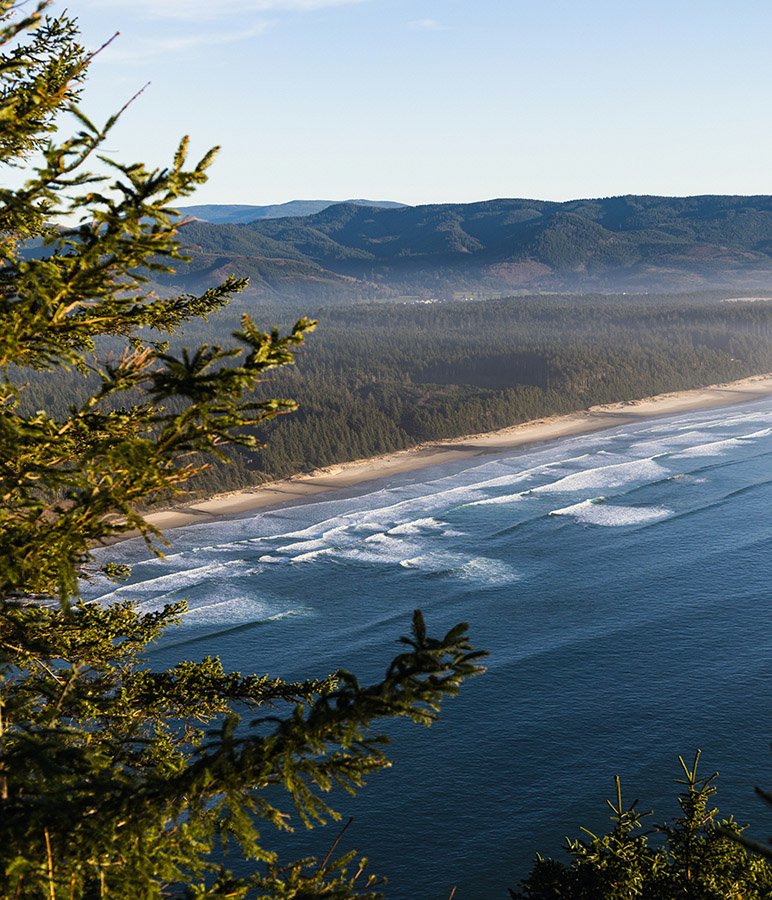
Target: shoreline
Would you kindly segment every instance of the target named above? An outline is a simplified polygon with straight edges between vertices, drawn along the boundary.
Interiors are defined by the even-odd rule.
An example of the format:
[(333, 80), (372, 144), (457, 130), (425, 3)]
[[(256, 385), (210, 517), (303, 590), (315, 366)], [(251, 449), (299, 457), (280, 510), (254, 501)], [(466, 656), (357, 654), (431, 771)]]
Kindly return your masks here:
[[(563, 438), (588, 434), (639, 421), (705, 409), (733, 406), (772, 395), (772, 373), (753, 376), (734, 382), (591, 407), (586, 409), (525, 422), (492, 432), (424, 443), (415, 447), (378, 456), (338, 464), (286, 479), (226, 493), (152, 512), (144, 518), (162, 531), (238, 517), (255, 511), (297, 503), (385, 478), (465, 459), (473, 459), (494, 452), (520, 448)], [(134, 535), (128, 534), (118, 540), (129, 540)]]

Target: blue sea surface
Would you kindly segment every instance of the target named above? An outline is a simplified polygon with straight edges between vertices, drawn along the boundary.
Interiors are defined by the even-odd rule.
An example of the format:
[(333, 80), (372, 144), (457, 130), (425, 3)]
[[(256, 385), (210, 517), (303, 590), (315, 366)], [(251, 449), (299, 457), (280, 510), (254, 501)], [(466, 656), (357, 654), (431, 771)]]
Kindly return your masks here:
[[(217, 653), (227, 668), (301, 679), (347, 667), (365, 681), (380, 678), (419, 606), (434, 634), (467, 620), (475, 646), (489, 649), (488, 670), (445, 704), (440, 721), (428, 730), (406, 723), (389, 723), (393, 768), (373, 776), (360, 796), (334, 795), (339, 812), (356, 817), (340, 849), (358, 848), (370, 858), (369, 871), (389, 875), (388, 897), (445, 900), (456, 883), (458, 900), (501, 897), (527, 873), (535, 851), (559, 855), (566, 835), (578, 836), (580, 826), (604, 829), (614, 773), (622, 776), (623, 796), (655, 811), (658, 822), (675, 812), (677, 757), (702, 749), (704, 774), (719, 770), (717, 804), (765, 839), (772, 830), (770, 811), (753, 795), (754, 784), (772, 785), (770, 690), (772, 667), (772, 400), (657, 419), (371, 483), (364, 490), (235, 519), (174, 530), (166, 560), (151, 559), (139, 541), (128, 541), (104, 551), (112, 561), (133, 563), (131, 581), (117, 589), (103, 582), (89, 589), (104, 601), (131, 598), (147, 611), (185, 597), (191, 610), (150, 655), (153, 666)], [(266, 825), (265, 842), (288, 853), (324, 855), (340, 826), (274, 839)]]

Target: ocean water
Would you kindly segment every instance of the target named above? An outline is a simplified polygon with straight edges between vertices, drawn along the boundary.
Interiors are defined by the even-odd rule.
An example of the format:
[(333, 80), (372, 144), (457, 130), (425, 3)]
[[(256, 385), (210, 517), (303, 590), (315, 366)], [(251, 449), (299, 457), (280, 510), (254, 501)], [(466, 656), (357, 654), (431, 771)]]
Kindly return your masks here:
[[(444, 900), (457, 883), (457, 899), (503, 897), (526, 873), (535, 852), (560, 854), (565, 835), (578, 836), (579, 827), (604, 828), (614, 773), (622, 775), (623, 795), (663, 818), (675, 811), (676, 756), (703, 750), (703, 772), (719, 771), (717, 804), (765, 839), (772, 830), (772, 816), (751, 790), (755, 784), (772, 785), (772, 603), (772, 399), (745, 405), (650, 421), (401, 476), (337, 496), (236, 519), (175, 530), (166, 560), (151, 559), (139, 541), (127, 541), (104, 552), (111, 560), (133, 563), (132, 579), (120, 588), (96, 582), (88, 593), (105, 601), (132, 598), (146, 611), (185, 597), (191, 611), (149, 656), (153, 666), (216, 653), (229, 668), (297, 679), (348, 668), (364, 680), (380, 677), (418, 606), (435, 634), (467, 620), (475, 645), (489, 650), (488, 670), (444, 706), (440, 722), (428, 730), (407, 723), (389, 724), (394, 767), (375, 776), (356, 799), (336, 794), (337, 809), (356, 818), (340, 848), (365, 851), (372, 871), (389, 875), (388, 897)], [(266, 842), (291, 853), (324, 855), (340, 826), (274, 839), (266, 827)]]

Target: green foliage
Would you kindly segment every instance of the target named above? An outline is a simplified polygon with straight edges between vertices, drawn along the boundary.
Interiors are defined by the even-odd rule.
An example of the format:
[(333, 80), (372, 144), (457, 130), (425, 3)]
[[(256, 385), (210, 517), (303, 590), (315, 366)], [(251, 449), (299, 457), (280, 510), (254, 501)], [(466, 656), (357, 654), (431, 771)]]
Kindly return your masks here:
[(682, 897), (697, 900), (762, 900), (772, 894), (772, 869), (760, 856), (748, 852), (739, 841), (742, 830), (732, 818), (719, 820), (717, 809), (711, 806), (717, 773), (703, 779), (696, 775), (700, 756), (698, 750), (690, 767), (679, 757), (683, 777), (675, 781), (685, 788), (677, 799), (682, 812), (674, 821), (644, 831), (644, 819), (652, 813), (638, 813), (636, 801), (628, 808), (623, 805), (619, 776), (615, 778), (616, 802), (607, 801), (611, 811), (612, 831), (600, 837), (584, 829), (587, 837), (568, 841), (567, 852), (573, 859), (569, 864), (538, 856), (533, 869), (518, 891), (509, 890), (513, 900), (671, 900)]
[[(169, 670), (155, 673), (141, 666), (139, 653), (185, 611), (182, 605), (142, 616), (128, 603), (103, 608), (82, 603), (66, 608), (6, 602), (0, 626), (3, 728), (1, 778), (0, 857), (9, 883), (25, 890), (24, 896), (44, 895), (50, 884), (64, 896), (91, 896), (100, 883), (114, 897), (161, 897), (163, 884), (184, 883), (197, 897), (217, 896), (210, 873), (252, 897), (289, 879), (280, 896), (317, 896), (359, 896), (358, 891), (345, 892), (346, 870), (298, 864), (281, 867), (261, 839), (259, 820), (280, 829), (291, 829), (290, 812), (269, 788), (282, 787), (299, 819), (308, 826), (339, 817), (322, 795), (336, 786), (353, 794), (369, 773), (388, 766), (383, 736), (370, 731), (375, 719), (400, 716), (428, 726), (435, 719), (442, 697), (455, 694), (464, 678), (479, 671), (461, 625), (439, 640), (428, 638), (419, 612), (405, 652), (393, 659), (381, 683), (366, 688), (344, 670), (324, 680), (290, 684), (263, 676), (226, 673), (217, 659), (181, 663)], [(241, 856), (270, 863), (269, 868), (239, 882), (208, 860), (213, 848), (235, 844)]]
[[(417, 612), (405, 647), (376, 685), (363, 686), (347, 671), (293, 685), (267, 676), (226, 672), (217, 658), (182, 662), (167, 671), (151, 671), (143, 661), (143, 651), (186, 612), (182, 604), (143, 616), (129, 602), (103, 608), (80, 601), (79, 585), (97, 572), (93, 549), (133, 529), (160, 555), (160, 534), (144, 520), (142, 509), (182, 487), (228, 447), (257, 448), (257, 427), (296, 407), (294, 401), (257, 397), (254, 391), (268, 372), (288, 365), (314, 323), (303, 317), (285, 332), (263, 331), (244, 314), (227, 343), (175, 349), (157, 339), (223, 306), (245, 283), (233, 277), (201, 294), (158, 297), (145, 280), (181, 258), (172, 206), (203, 181), (213, 153), (189, 167), (184, 139), (167, 169), (114, 163), (98, 154), (117, 117), (97, 127), (75, 105), (88, 64), (71, 19), (45, 17), (46, 2), (34, 10), (0, 0), (0, 166), (21, 168), (27, 179), (19, 189), (0, 188), (0, 684), (0, 867), (3, 896), (60, 898), (193, 896), (198, 897), (371, 897), (375, 881), (346, 871), (348, 859), (282, 863), (260, 829), (290, 829), (296, 819), (308, 826), (339, 817), (325, 796), (333, 787), (354, 793), (369, 773), (389, 766), (377, 720), (396, 716), (431, 725), (443, 700), (480, 669), (463, 625), (434, 640)], [(65, 383), (70, 399), (57, 407), (30, 402), (31, 384)], [(238, 879), (221, 865), (227, 848), (254, 864)], [(125, 568), (108, 562), (100, 568), (109, 578), (125, 577)], [(73, 137), (60, 139), (67, 112), (76, 125)], [(108, 175), (87, 171), (95, 158)]]

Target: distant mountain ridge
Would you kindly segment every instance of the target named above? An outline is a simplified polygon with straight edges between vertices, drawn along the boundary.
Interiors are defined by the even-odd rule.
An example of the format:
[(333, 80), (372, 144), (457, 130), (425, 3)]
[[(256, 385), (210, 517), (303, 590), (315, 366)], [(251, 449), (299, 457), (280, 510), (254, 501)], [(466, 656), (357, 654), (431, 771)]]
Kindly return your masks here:
[(364, 199), (350, 199), (345, 201), (329, 200), (294, 200), (283, 203), (263, 206), (243, 204), (215, 204), (197, 205), (179, 208), (182, 214), (215, 224), (234, 223), (247, 223), (258, 220), (288, 217), (300, 217), (312, 215), (332, 206), (341, 203), (380, 208), (398, 208), (406, 205), (393, 201), (376, 201)]
[(267, 218), (246, 224), (190, 222), (181, 235), (194, 260), (169, 281), (186, 290), (207, 286), (231, 271), (251, 277), (251, 293), (267, 296), (353, 299), (402, 295), (445, 295), (469, 291), (487, 295), (521, 290), (662, 290), (722, 287), (772, 290), (772, 196), (707, 196), (683, 198), (630, 195), (610, 198), (561, 202), (520, 199), (499, 199), (474, 203), (381, 207), (351, 203), (333, 204), (312, 215)]

